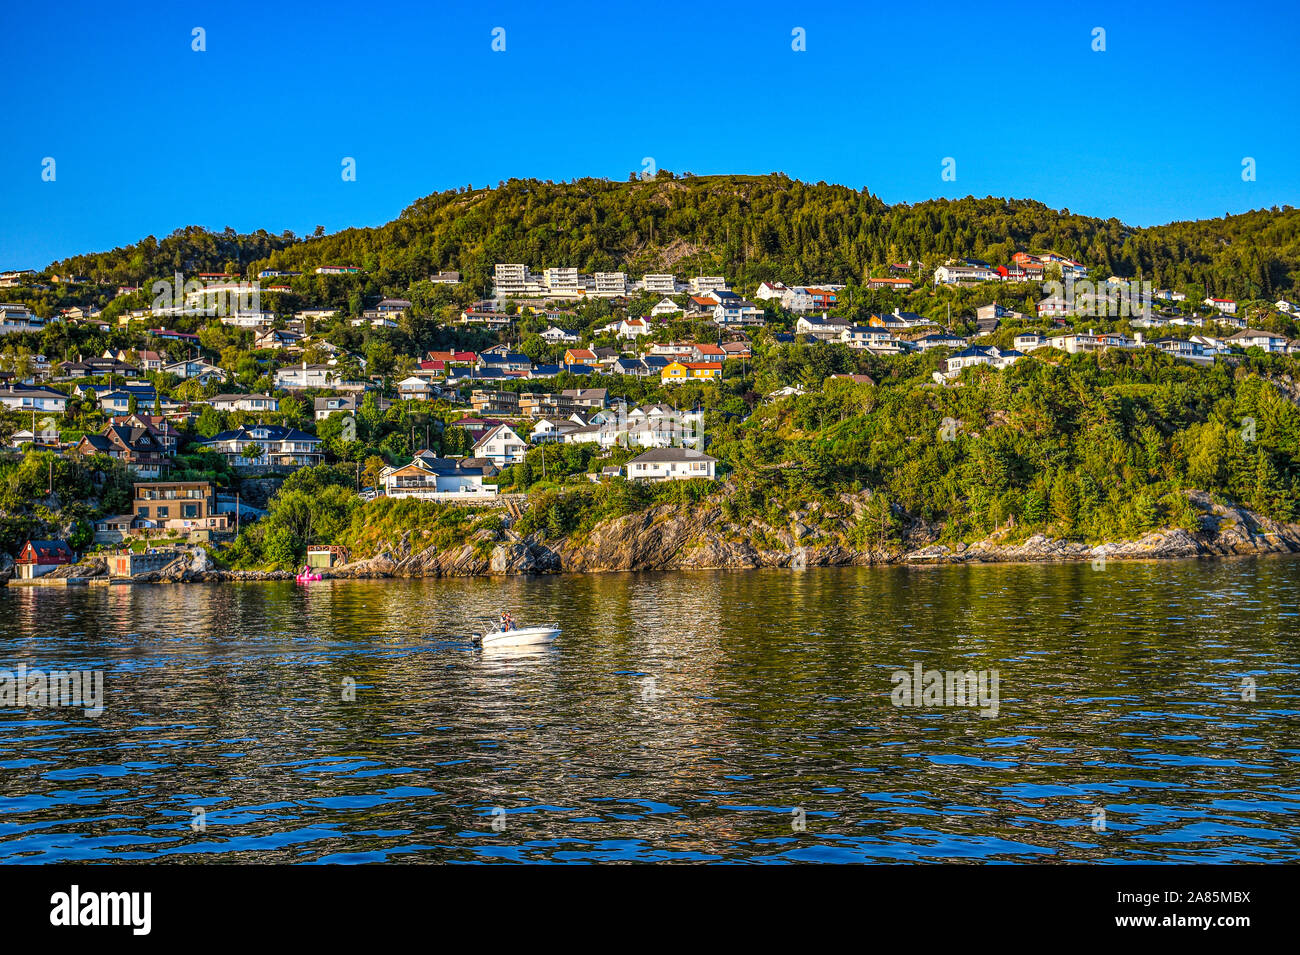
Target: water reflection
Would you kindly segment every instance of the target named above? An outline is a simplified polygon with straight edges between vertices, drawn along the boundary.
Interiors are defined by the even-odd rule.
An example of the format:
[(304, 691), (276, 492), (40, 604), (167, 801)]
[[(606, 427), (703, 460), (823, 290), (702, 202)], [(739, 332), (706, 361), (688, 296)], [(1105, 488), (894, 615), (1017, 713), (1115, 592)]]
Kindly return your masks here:
[[(1297, 859), (1297, 560), (1045, 566), (846, 569), (464, 580), (6, 590), (0, 594), (0, 665), (105, 669), (108, 710), (97, 720), (69, 710), (0, 709), (0, 857), (7, 861), (178, 859), (226, 861), (628, 860), (879, 861), (964, 860), (1273, 861)], [(1000, 715), (987, 720), (971, 709), (893, 707), (889, 674), (917, 663), (941, 669), (999, 669)], [(480, 651), (466, 640), (481, 618), (509, 608), (524, 622), (560, 620), (565, 632), (554, 645)], [(1258, 698), (1242, 700), (1242, 677), (1254, 676)]]

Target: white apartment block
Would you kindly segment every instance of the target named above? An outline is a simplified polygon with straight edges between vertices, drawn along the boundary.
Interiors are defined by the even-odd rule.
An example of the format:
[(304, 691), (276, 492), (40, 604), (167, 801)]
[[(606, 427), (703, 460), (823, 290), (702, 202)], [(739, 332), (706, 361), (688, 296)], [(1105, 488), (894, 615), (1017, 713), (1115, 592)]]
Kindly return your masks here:
[(220, 320), (222, 324), (240, 328), (254, 328), (258, 329), (272, 325), (276, 319), (274, 313), (268, 311), (254, 310), (245, 310), (241, 309), (221, 316)]
[(577, 268), (548, 268), (543, 271), (543, 283), (551, 293), (576, 294), (584, 289)]
[(530, 283), (530, 276), (525, 264), (505, 264), (497, 263), (494, 269), (494, 287), (497, 297), (520, 296), (527, 294)]
[(676, 293), (676, 283), (675, 276), (671, 274), (648, 274), (643, 277), (643, 285), (645, 292), (651, 294), (671, 295)]
[(728, 288), (726, 280), (723, 276), (697, 276), (690, 279), (689, 288), (691, 293), (697, 295), (711, 291), (722, 291)]
[(627, 295), (627, 283), (626, 272), (597, 272), (594, 277), (594, 296), (599, 297), (618, 297)]
[(988, 268), (963, 264), (952, 264), (938, 267), (935, 272), (934, 279), (934, 284), (958, 284), (966, 282), (977, 282), (998, 280), (1000, 276), (995, 270)]

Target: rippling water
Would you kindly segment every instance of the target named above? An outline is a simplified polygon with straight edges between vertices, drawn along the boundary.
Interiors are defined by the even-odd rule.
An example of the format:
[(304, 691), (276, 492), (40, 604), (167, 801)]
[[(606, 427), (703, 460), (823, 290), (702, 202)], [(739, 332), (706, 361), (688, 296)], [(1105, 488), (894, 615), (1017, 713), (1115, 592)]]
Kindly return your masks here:
[[(836, 569), (492, 579), (0, 590), (0, 666), (105, 670), (106, 710), (97, 718), (66, 709), (0, 709), (0, 859), (9, 863), (136, 860), (257, 862), (697, 860), (796, 861), (1295, 861), (1300, 858), (1299, 560), (1136, 564)], [(902, 708), (891, 705), (891, 674), (920, 662), (929, 670), (998, 669), (1001, 706), (993, 719), (968, 708)], [(462, 641), (474, 618), (509, 607), (526, 621), (562, 621), (562, 638), (541, 651), (480, 651)], [(1256, 700), (1243, 701), (1242, 678), (1256, 680)]]

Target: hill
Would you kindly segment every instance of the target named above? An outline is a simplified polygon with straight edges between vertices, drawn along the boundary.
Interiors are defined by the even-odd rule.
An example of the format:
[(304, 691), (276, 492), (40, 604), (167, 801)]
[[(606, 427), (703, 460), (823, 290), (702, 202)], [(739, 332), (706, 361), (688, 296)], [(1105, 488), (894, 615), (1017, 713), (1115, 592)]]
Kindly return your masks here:
[(252, 275), (266, 267), (305, 272), (324, 264), (351, 264), (366, 269), (369, 290), (399, 291), (441, 269), (457, 269), (478, 293), (488, 292), (494, 262), (523, 262), (535, 269), (561, 264), (587, 271), (722, 273), (742, 287), (767, 279), (795, 282), (855, 282), (896, 262), (910, 261), (930, 266), (950, 257), (971, 257), (999, 263), (1021, 249), (1051, 249), (1088, 263), (1100, 277), (1112, 274), (1207, 294), (1265, 299), (1294, 291), (1300, 281), (1300, 211), (1288, 206), (1220, 218), (1142, 228), (1054, 209), (1034, 200), (968, 197), (889, 206), (868, 192), (831, 184), (802, 182), (778, 173), (762, 176), (678, 176), (662, 170), (654, 180), (621, 182), (590, 178), (565, 183), (515, 178), (491, 188), (448, 190), (419, 199), (387, 225), (301, 239), (290, 235), (214, 233), (191, 225), (158, 242), (153, 236), (126, 248), (53, 262), (50, 271), (73, 272), (116, 283), (141, 283), (172, 272), (237, 271)]

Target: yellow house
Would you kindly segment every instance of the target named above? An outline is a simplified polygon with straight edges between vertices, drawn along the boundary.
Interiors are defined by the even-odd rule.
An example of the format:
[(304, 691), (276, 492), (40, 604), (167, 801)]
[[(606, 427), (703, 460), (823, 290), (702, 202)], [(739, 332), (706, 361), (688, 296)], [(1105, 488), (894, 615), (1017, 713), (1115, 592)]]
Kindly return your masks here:
[(703, 381), (720, 380), (722, 376), (722, 364), (718, 362), (693, 362), (673, 361), (664, 368), (661, 374), (661, 384), (678, 383), (695, 380)]

